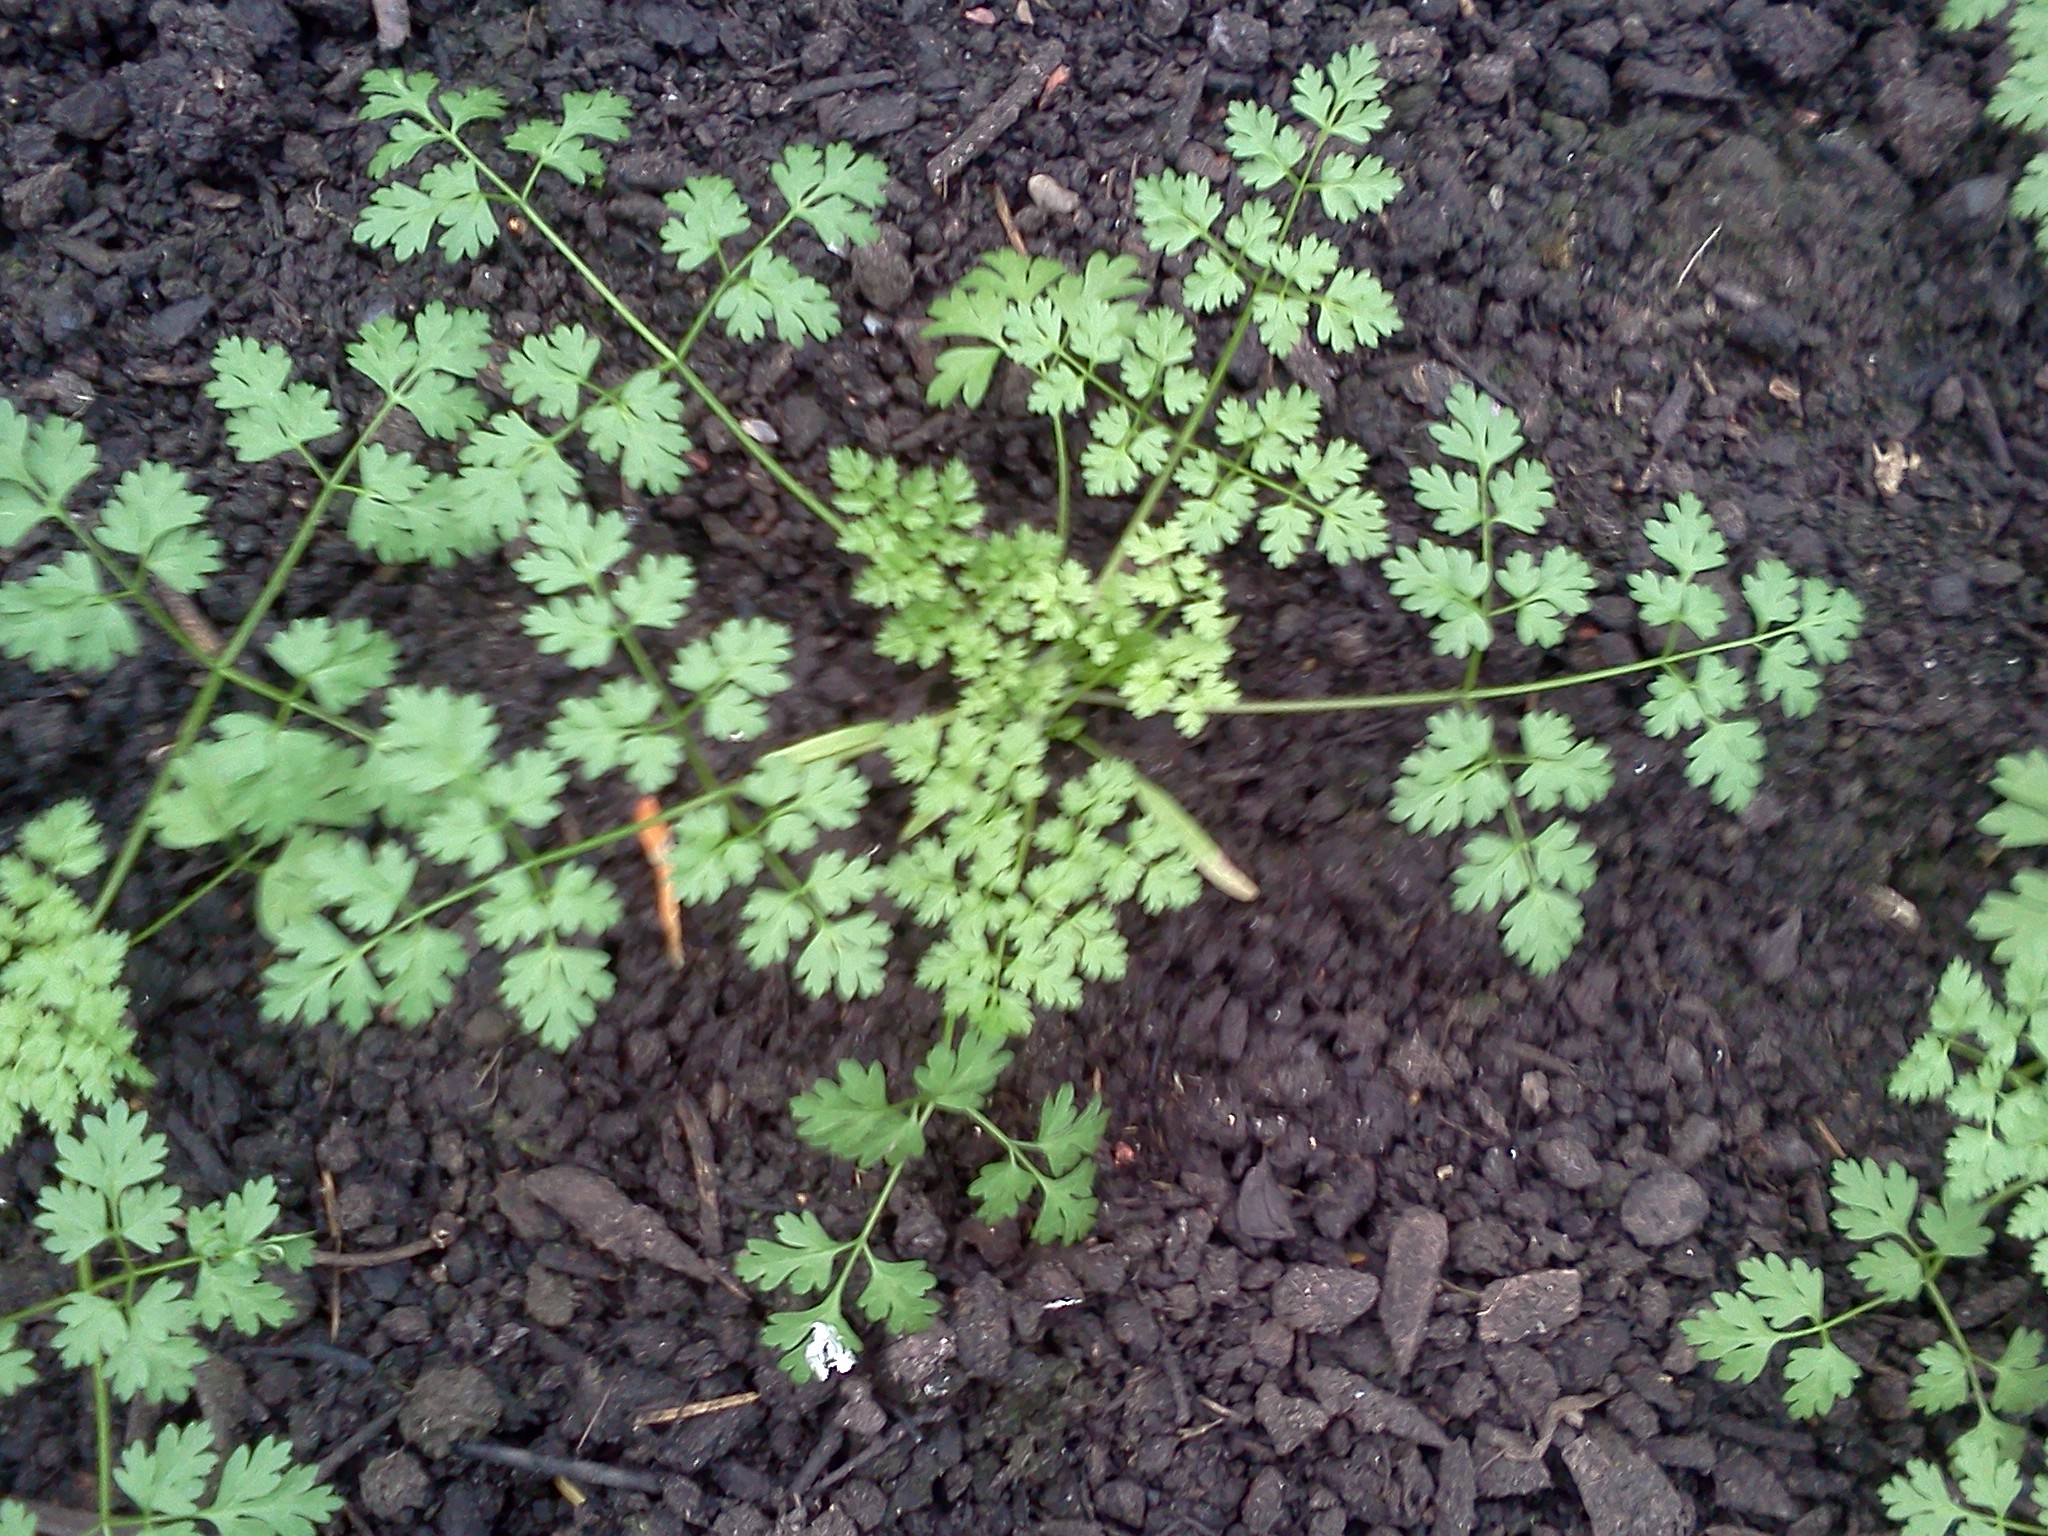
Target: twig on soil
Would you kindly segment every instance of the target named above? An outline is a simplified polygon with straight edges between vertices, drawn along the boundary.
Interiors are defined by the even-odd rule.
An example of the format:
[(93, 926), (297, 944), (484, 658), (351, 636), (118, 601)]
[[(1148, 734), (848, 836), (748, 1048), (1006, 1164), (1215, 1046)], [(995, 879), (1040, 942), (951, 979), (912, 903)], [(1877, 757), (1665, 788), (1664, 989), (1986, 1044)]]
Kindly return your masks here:
[(634, 1417), (634, 1427), (640, 1429), (681, 1422), (758, 1402), (761, 1394), (757, 1391), (745, 1391), (696, 1402), (641, 1410)]
[(2014, 473), (2015, 464), (1999, 420), (1995, 405), (1984, 383), (1973, 372), (1961, 374), (1966, 406), (1995, 465), (2006, 474)]
[(942, 195), (962, 170), (985, 151), (1013, 125), (1042, 92), (1048, 79), (1063, 60), (1063, 47), (1051, 41), (1027, 53), (1013, 82), (956, 138), (928, 162), (927, 173), (930, 184)]
[(795, 86), (774, 99), (767, 109), (768, 115), (779, 115), (807, 102), (843, 92), (868, 89), (894, 84), (899, 78), (899, 73), (891, 68), (829, 76)]
[[(340, 1262), (344, 1241), (338, 1214), (338, 1199), (335, 1181), (330, 1170), (321, 1168), (320, 1177), (323, 1206), (330, 1239), (335, 1251), (329, 1256), (332, 1269), (329, 1286), (329, 1343), (338, 1340), (341, 1318), (341, 1295)], [(322, 1257), (316, 1254), (316, 1262)]]
[(371, 0), (371, 8), (376, 24), (378, 47), (386, 52), (395, 51), (404, 45), (410, 34), (409, 0)]
[(1707, 236), (1686, 263), (1673, 285), (1674, 292), (1682, 286), (1696, 264), (1718, 237), (1722, 229), (1722, 225), (1717, 225)]
[(1834, 1159), (1838, 1161), (1848, 1160), (1849, 1155), (1823, 1119), (1817, 1114), (1812, 1117), (1812, 1124), (1817, 1134), (1829, 1149)]
[(336, 1445), (316, 1464), (316, 1477), (323, 1482), (330, 1480), (337, 1471), (384, 1434), (399, 1416), (400, 1408), (395, 1406), (379, 1414)]
[(384, 1249), (352, 1253), (329, 1251), (315, 1251), (314, 1264), (338, 1271), (373, 1268), (408, 1261), (426, 1254), (447, 1249), (460, 1233), (460, 1225), (443, 1218), (426, 1237)]
[(1000, 185), (992, 185), (993, 200), (998, 219), (1012, 248), (1021, 256), (1029, 257), (1029, 251), (1017, 226), (1006, 196)]
[(859, 1452), (817, 1482), (811, 1492), (821, 1495), (849, 1478), (862, 1468), (901, 1442), (911, 1432), (899, 1423), (887, 1433)]
[(659, 1496), (662, 1492), (664, 1480), (659, 1476), (581, 1459), (534, 1452), (487, 1442), (459, 1442), (450, 1447), (454, 1453), (471, 1459), (545, 1477), (573, 1479), (585, 1483)]
[(702, 1109), (686, 1090), (678, 1094), (675, 1110), (676, 1117), (688, 1151), (698, 1203), (698, 1233), (700, 1250), (708, 1260), (717, 1260), (721, 1256), (723, 1237), (715, 1149), (708, 1121)]
[(1583, 1414), (1608, 1401), (1606, 1393), (1560, 1397), (1546, 1409), (1542, 1417), (1539, 1437), (1527, 1451), (1502, 1447), (1497, 1458), (1526, 1463), (1540, 1461), (1548, 1452), (1560, 1425), (1568, 1422), (1574, 1429), (1583, 1428)]

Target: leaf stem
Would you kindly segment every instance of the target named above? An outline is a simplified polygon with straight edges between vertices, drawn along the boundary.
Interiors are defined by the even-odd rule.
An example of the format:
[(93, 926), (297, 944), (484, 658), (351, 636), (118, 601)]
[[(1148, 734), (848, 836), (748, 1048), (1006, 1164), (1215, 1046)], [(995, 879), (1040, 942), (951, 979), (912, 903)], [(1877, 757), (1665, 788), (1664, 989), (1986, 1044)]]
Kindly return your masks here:
[[(1802, 632), (1796, 622), (1758, 633), (1632, 662), (1550, 678), (1469, 688), (1459, 687), (1384, 694), (1335, 696), (1321, 699), (1245, 700), (1215, 706), (1210, 712), (1217, 715), (1276, 716), (1427, 707), (1463, 702), (1480, 702), (1548, 693), (1657, 671), (1705, 657), (1763, 645)], [(1081, 702), (1121, 706), (1122, 701), (1110, 694), (1090, 693)]]

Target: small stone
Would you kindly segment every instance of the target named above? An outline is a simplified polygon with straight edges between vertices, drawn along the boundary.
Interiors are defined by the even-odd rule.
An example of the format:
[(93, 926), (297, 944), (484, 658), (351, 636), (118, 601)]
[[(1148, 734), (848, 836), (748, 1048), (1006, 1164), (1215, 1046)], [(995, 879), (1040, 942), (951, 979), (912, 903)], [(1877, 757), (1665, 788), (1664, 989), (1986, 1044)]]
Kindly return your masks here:
[(1798, 970), (1803, 929), (1803, 914), (1795, 908), (1785, 919), (1753, 940), (1750, 951), (1752, 967), (1759, 980), (1772, 985), (1782, 984)]
[(214, 301), (201, 295), (175, 303), (158, 312), (146, 324), (151, 341), (166, 349), (174, 348), (195, 333), (212, 311)]
[(1147, 1504), (1146, 1493), (1142, 1485), (1128, 1479), (1115, 1479), (1095, 1490), (1094, 1501), (1097, 1510), (1123, 1526), (1141, 1531), (1146, 1525)]
[(949, 1328), (937, 1327), (893, 1340), (882, 1350), (881, 1373), (890, 1386), (903, 1398), (931, 1402), (948, 1395), (954, 1385), (956, 1373), (947, 1368), (956, 1355), (955, 1337)]
[(1970, 577), (1963, 573), (1951, 573), (1936, 578), (1928, 584), (1926, 598), (1926, 607), (1931, 616), (1941, 619), (1956, 619), (1968, 617), (1976, 608)]
[(1952, 423), (1960, 416), (1965, 407), (1966, 399), (1965, 387), (1961, 375), (1949, 374), (1935, 389), (1930, 400), (1929, 413), (1935, 421), (1942, 424)]
[(1603, 1176), (1601, 1166), (1597, 1157), (1581, 1138), (1571, 1134), (1563, 1133), (1543, 1139), (1537, 1146), (1537, 1159), (1551, 1180), (1567, 1190), (1581, 1191), (1598, 1186)]
[(23, 231), (36, 231), (55, 221), (64, 210), (67, 187), (75, 174), (67, 161), (16, 181), (0, 193), (0, 218), (8, 227)]
[(873, 309), (892, 313), (910, 299), (914, 285), (913, 274), (907, 257), (897, 241), (885, 237), (854, 248), (851, 257), (852, 274), (857, 292)]
[(2004, 176), (1986, 175), (1965, 179), (1942, 194), (1929, 208), (1929, 215), (1935, 225), (1957, 239), (1981, 238), (1996, 229), (2006, 217), (2010, 180)]
[(1597, 62), (1574, 53), (1560, 51), (1552, 55), (1545, 85), (1545, 101), (1552, 109), (1568, 117), (1589, 123), (1603, 122), (1610, 116), (1612, 99), (1611, 86), (1606, 69)]
[(1260, 1470), (1253, 1479), (1240, 1510), (1240, 1519), (1251, 1536), (1266, 1536), (1278, 1529), (1285, 1514), (1287, 1481), (1278, 1469), (1267, 1467)]
[(1407, 1376), (1418, 1353), (1441, 1282), (1442, 1269), (1449, 1250), (1449, 1228), (1440, 1212), (1418, 1208), (1403, 1213), (1393, 1224), (1379, 1303), (1379, 1319), (1388, 1339), (1397, 1379)]
[(1236, 1226), (1244, 1238), (1255, 1241), (1280, 1242), (1294, 1238), (1297, 1229), (1290, 1210), (1290, 1202), (1286, 1191), (1280, 1187), (1264, 1159), (1248, 1171), (1241, 1182), (1234, 1210)]
[(1255, 1418), (1271, 1437), (1276, 1455), (1289, 1456), (1323, 1431), (1330, 1421), (1331, 1414), (1313, 1401), (1287, 1396), (1270, 1382), (1259, 1387), (1255, 1397)]
[(1576, 1269), (1534, 1271), (1494, 1282), (1482, 1294), (1477, 1327), (1481, 1341), (1488, 1344), (1512, 1344), (1553, 1334), (1579, 1317), (1582, 1306), (1582, 1277)]
[(1753, 16), (1743, 30), (1743, 42), (1750, 53), (1785, 85), (1816, 78), (1832, 70), (1847, 53), (1851, 41), (1847, 33), (1809, 6), (1794, 4), (1766, 5)]
[(1716, 1502), (1721, 1508), (1787, 1525), (1803, 1512), (1780, 1478), (1754, 1453), (1726, 1447), (1718, 1456), (1714, 1469)]
[(917, 100), (908, 94), (883, 93), (853, 97), (834, 97), (820, 103), (818, 111), (819, 130), (830, 137), (856, 142), (864, 142), (902, 131), (916, 123), (918, 112)]
[(82, 142), (100, 142), (110, 137), (127, 119), (129, 111), (125, 95), (116, 76), (103, 75), (52, 103), (47, 114), (48, 123), (59, 132)]
[(1265, 21), (1244, 10), (1227, 9), (1218, 13), (1211, 27), (1208, 39), (1209, 53), (1225, 68), (1241, 72), (1249, 72), (1264, 68), (1271, 56), (1270, 28)]
[(1698, 1517), (1690, 1499), (1680, 1492), (1656, 1464), (1610, 1431), (1590, 1429), (1563, 1448), (1562, 1457), (1575, 1482), (1595, 1536), (1690, 1536)]
[(1048, 213), (1063, 217), (1070, 216), (1078, 209), (1080, 201), (1077, 195), (1052, 177), (1043, 173), (1032, 174), (1027, 183), (1027, 192), (1033, 203)]
[(1476, 105), (1489, 106), (1503, 102), (1512, 87), (1515, 69), (1514, 60), (1504, 52), (1466, 60), (1455, 67), (1453, 74), (1463, 94)]
[(1974, 573), (1976, 583), (1990, 590), (1999, 591), (2007, 590), (2018, 585), (2025, 575), (2025, 568), (2014, 561), (1992, 558), (1984, 561), (1978, 565)]
[(1188, 0), (1146, 0), (1141, 15), (1141, 27), (1148, 36), (1158, 39), (1171, 37), (1179, 33), (1186, 22), (1190, 8)]
[(1302, 1263), (1289, 1268), (1272, 1287), (1274, 1317), (1299, 1332), (1322, 1333), (1340, 1331), (1363, 1315), (1379, 1297), (1380, 1283), (1370, 1274)]
[(1622, 1224), (1632, 1240), (1644, 1248), (1664, 1248), (1689, 1238), (1700, 1229), (1709, 1211), (1709, 1200), (1703, 1187), (1690, 1175), (1674, 1168), (1645, 1175), (1632, 1185), (1623, 1200), (1620, 1215)]
[(364, 1467), (358, 1482), (358, 1493), (366, 1510), (377, 1519), (394, 1520), (425, 1505), (431, 1492), (431, 1485), (424, 1468), (416, 1457), (405, 1451), (393, 1451), (373, 1459)]
[(1708, 1116), (1695, 1115), (1690, 1117), (1672, 1134), (1670, 1155), (1673, 1163), (1682, 1169), (1689, 1170), (1698, 1166), (1718, 1150), (1722, 1140), (1722, 1129), (1718, 1121)]
[(430, 1368), (420, 1376), (402, 1406), (397, 1424), (404, 1439), (433, 1458), (444, 1457), (455, 1442), (489, 1434), (499, 1423), (505, 1407), (494, 1381), (479, 1367), (472, 1365)]
[(526, 1278), (524, 1304), (527, 1315), (544, 1327), (554, 1329), (565, 1328), (575, 1319), (577, 1301), (574, 1283), (568, 1277), (537, 1264), (529, 1267)]

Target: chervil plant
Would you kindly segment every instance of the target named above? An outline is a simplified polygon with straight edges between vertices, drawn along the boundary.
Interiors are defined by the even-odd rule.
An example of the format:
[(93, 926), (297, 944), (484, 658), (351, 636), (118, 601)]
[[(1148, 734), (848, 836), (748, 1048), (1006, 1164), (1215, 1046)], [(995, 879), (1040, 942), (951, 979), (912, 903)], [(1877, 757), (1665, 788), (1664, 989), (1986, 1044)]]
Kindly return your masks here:
[[(1537, 699), (1584, 682), (1643, 684), (1650, 732), (1684, 740), (1688, 777), (1734, 808), (1755, 791), (1763, 745), (1750, 697), (1805, 715), (1860, 622), (1855, 599), (1766, 559), (1741, 578), (1742, 624), (1728, 611), (1725, 546), (1696, 501), (1682, 497), (1645, 531), (1655, 563), (1630, 583), (1655, 654), (1584, 675), (1534, 670), (1601, 582), (1582, 558), (1538, 539), (1556, 490), (1510, 413), (1467, 387), (1454, 393), (1411, 486), (1435, 533), (1394, 547), (1363, 449), (1326, 431), (1321, 400), (1300, 386), (1232, 387), (1239, 351), (1357, 353), (1398, 327), (1392, 300), (1338, 245), (1396, 195), (1398, 180), (1363, 146), (1385, 121), (1375, 55), (1361, 47), (1297, 76), (1287, 107), (1237, 102), (1226, 117), (1233, 185), (1167, 172), (1136, 183), (1138, 223), (1167, 280), (1132, 255), (1092, 257), (1078, 269), (1004, 250), (931, 305), (932, 404), (971, 412), (1008, 376), (1041, 418), (1050, 505), (987, 500), (969, 469), (836, 450), (816, 491), (739, 422), (695, 360), (705, 334), (800, 347), (837, 334), (830, 254), (873, 237), (886, 168), (842, 145), (786, 149), (752, 198), (726, 177), (696, 176), (671, 193), (660, 239), (690, 308), (672, 337), (630, 307), (549, 217), (547, 183), (594, 184), (627, 121), (609, 93), (564, 95), (558, 115), (487, 141), (504, 99), (386, 70), (366, 77), (366, 117), (391, 123), (356, 235), (397, 258), (469, 259), (514, 234), (566, 264), (626, 335), (627, 357), (575, 322), (509, 341), (486, 315), (436, 304), (364, 326), (335, 387), (298, 378), (283, 351), (245, 338), (221, 342), (208, 392), (242, 461), (287, 460), (307, 479), (307, 508), (269, 582), (217, 650), (178, 629), (169, 598), (197, 589), (219, 557), (179, 473), (147, 464), (88, 512), (94, 452), (71, 426), (0, 416), (0, 534), (64, 544), (0, 594), (0, 648), (40, 666), (99, 669), (137, 651), (142, 615), (203, 669), (205, 680), (91, 914), (98, 921), (146, 841), (217, 858), (210, 886), (248, 870), (270, 961), (261, 1006), (274, 1021), (419, 1024), (450, 1003), (475, 961), (510, 1013), (552, 1047), (570, 1046), (613, 991), (608, 938), (624, 906), (592, 856), (638, 836), (683, 904), (723, 905), (755, 965), (789, 964), (804, 992), (855, 999), (881, 992), (897, 925), (920, 927), (914, 978), (932, 997), (937, 1039), (907, 1085), (853, 1062), (796, 1101), (797, 1131), (814, 1146), (886, 1170), (860, 1232), (838, 1238), (813, 1216), (787, 1216), (738, 1261), (749, 1280), (813, 1300), (771, 1318), (767, 1338), (799, 1376), (849, 1366), (859, 1344), (845, 1307), (895, 1330), (923, 1325), (936, 1306), (930, 1270), (887, 1255), (882, 1217), (935, 1116), (960, 1120), (984, 1167), (968, 1196), (990, 1222), (1032, 1207), (1037, 1238), (1071, 1241), (1088, 1227), (1103, 1108), (1056, 1093), (1024, 1141), (986, 1113), (1012, 1037), (1127, 970), (1129, 917), (1188, 906), (1207, 884), (1245, 901), (1257, 888), (1168, 791), (1115, 751), (1118, 720), (1164, 715), (1190, 737), (1219, 715), (1413, 707), (1435, 711), (1394, 788), (1394, 816), (1420, 832), (1464, 831), (1456, 905), (1497, 914), (1508, 951), (1541, 973), (1557, 969), (1579, 936), (1594, 856), (1573, 821), (1611, 785), (1607, 751)], [(693, 566), (583, 495), (593, 460), (646, 498), (670, 495), (691, 467), (686, 411), (707, 413), (841, 544), (885, 661), (944, 673), (942, 708), (767, 747), (798, 639), (771, 618), (703, 615)], [(536, 647), (589, 677), (535, 734), (512, 739), (485, 698), (403, 680), (394, 643), (360, 620), (269, 619), (291, 569), (331, 522), (380, 563), (502, 559), (533, 596), (522, 622)], [(1376, 562), (1445, 670), (1442, 686), (1397, 695), (1258, 701), (1239, 697), (1225, 571), (1241, 543), (1269, 562)], [(873, 770), (908, 790), (909, 822), (882, 832), (867, 809)], [(619, 806), (620, 820), (592, 834), (562, 830), (571, 792)], [(1484, 663), (1505, 650), (1514, 680), (1491, 680)]]
[[(274, 1234), (279, 1214), (272, 1180), (260, 1177), (219, 1202), (187, 1206), (178, 1188), (161, 1183), (166, 1143), (118, 1101), (103, 1115), (87, 1117), (77, 1133), (57, 1136), (56, 1180), (41, 1191), (34, 1222), (49, 1253), (76, 1273), (73, 1288), (0, 1316), (0, 1399), (34, 1382), (37, 1352), (45, 1350), (90, 1380), (97, 1454), (94, 1536), (132, 1530), (197, 1532), (201, 1525), (237, 1536), (307, 1536), (339, 1508), (339, 1501), (275, 1437), (220, 1453), (207, 1423), (165, 1424), (153, 1439), (120, 1446), (111, 1415), (117, 1400), (176, 1406), (188, 1400), (206, 1351), (199, 1334), (228, 1324), (244, 1334), (278, 1326), (292, 1311), (284, 1292), (262, 1274), (266, 1268), (303, 1269), (313, 1261), (311, 1238)], [(0, 1536), (33, 1536), (38, 1518), (22, 1503), (0, 1497)]]
[[(1708, 1308), (1681, 1328), (1722, 1380), (1755, 1382), (1784, 1343), (1785, 1401), (1796, 1417), (1819, 1417), (1852, 1392), (1864, 1372), (1832, 1337), (1841, 1327), (1878, 1308), (1918, 1303), (1936, 1315), (1946, 1337), (1919, 1352), (1910, 1403), (1928, 1416), (1969, 1409), (1975, 1420), (1950, 1444), (1946, 1467), (1917, 1459), (1880, 1490), (1886, 1509), (1908, 1536), (2042, 1529), (2011, 1512), (2024, 1495), (2036, 1509), (2048, 1504), (2048, 1479), (2022, 1475), (2034, 1437), (2028, 1421), (2048, 1404), (2048, 1342), (2036, 1328), (2018, 1326), (1999, 1344), (1961, 1326), (1953, 1297), (1968, 1285), (1941, 1285), (1952, 1263), (1986, 1256), (1997, 1232), (2032, 1244), (2035, 1271), (2048, 1276), (2048, 1091), (2041, 1078), (2048, 1056), (2048, 873), (2028, 868), (1983, 904), (1971, 922), (2003, 971), (2002, 999), (1978, 971), (1959, 958), (1944, 972), (1928, 1025), (1892, 1077), (1892, 1096), (1907, 1102), (1943, 1101), (1959, 1123), (1948, 1141), (1944, 1186), (1929, 1194), (1905, 1170), (1864, 1160), (1838, 1162), (1833, 1169), (1833, 1223), (1843, 1238), (1863, 1246), (1847, 1267), (1867, 1299), (1830, 1315), (1822, 1272), (1804, 1259), (1765, 1255), (1743, 1261), (1741, 1290), (1715, 1294)], [(2048, 754), (2038, 750), (2002, 760), (1993, 786), (2003, 802), (1979, 823), (2007, 850), (2048, 846)]]
[[(2048, 0), (1948, 0), (1939, 18), (1942, 26), (1950, 30), (1967, 30), (1983, 26), (2007, 14), (2006, 43), (2011, 55), (2010, 66), (1994, 90), (1987, 108), (1991, 118), (2007, 126), (2037, 135), (2048, 131)], [(2030, 160), (2011, 193), (2012, 210), (2036, 226), (2036, 247), (2048, 254), (2048, 152), (2037, 152)]]

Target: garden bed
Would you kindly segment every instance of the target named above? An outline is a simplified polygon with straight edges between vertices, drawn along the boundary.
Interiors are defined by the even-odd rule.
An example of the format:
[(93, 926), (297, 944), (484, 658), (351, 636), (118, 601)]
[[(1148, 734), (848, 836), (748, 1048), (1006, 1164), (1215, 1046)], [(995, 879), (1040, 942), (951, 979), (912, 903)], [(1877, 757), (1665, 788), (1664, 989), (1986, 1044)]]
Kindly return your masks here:
[[(1604, 572), (1636, 564), (1643, 524), (1669, 496), (1696, 493), (1743, 557), (1776, 553), (1859, 592), (1870, 622), (1812, 720), (1773, 730), (1764, 793), (1737, 819), (1689, 789), (1622, 689), (1587, 690), (1574, 715), (1614, 750), (1619, 788), (1587, 821), (1603, 859), (1581, 949), (1553, 981), (1517, 972), (1487, 925), (1451, 911), (1447, 852), (1392, 825), (1384, 800), (1417, 722), (1392, 715), (1223, 721), (1198, 742), (1132, 724), (1119, 744), (1212, 830), (1263, 893), (1133, 925), (1131, 975), (1032, 1035), (1009, 1096), (1096, 1082), (1113, 1114), (1097, 1235), (1068, 1251), (969, 1220), (970, 1149), (939, 1141), (897, 1200), (896, 1247), (938, 1271), (944, 1332), (875, 1348), (851, 1378), (795, 1387), (758, 1345), (759, 1301), (599, 1244), (549, 1169), (586, 1168), (721, 1260), (800, 1200), (835, 1225), (866, 1206), (845, 1167), (796, 1144), (788, 1097), (844, 1055), (908, 1069), (930, 1037), (932, 1006), (899, 977), (871, 1003), (818, 1003), (745, 964), (715, 916), (696, 922), (680, 974), (642, 911), (614, 939), (620, 990), (566, 1056), (517, 1033), (474, 983), (426, 1030), (284, 1032), (257, 1023), (247, 893), (225, 887), (136, 956), (136, 1014), (178, 1183), (205, 1198), (271, 1172), (295, 1221), (361, 1254), (454, 1233), (445, 1248), (315, 1278), (300, 1327), (221, 1350), (200, 1401), (225, 1432), (285, 1434), (333, 1476), (357, 1529), (1089, 1532), (1575, 1531), (1670, 1536), (1710, 1524), (1813, 1535), (1876, 1528), (1875, 1486), (1930, 1442), (1902, 1402), (1911, 1328), (1871, 1327), (1867, 1389), (1816, 1427), (1696, 1369), (1674, 1323), (1756, 1251), (1827, 1252), (1825, 1164), (1839, 1152), (1935, 1167), (1939, 1128), (1888, 1107), (1882, 1087), (1984, 887), (1983, 780), (1997, 755), (2042, 740), (2043, 348), (2035, 254), (2003, 208), (2019, 150), (1974, 121), (1994, 63), (1984, 39), (1931, 34), (1926, 12), (1676, 3), (1230, 9), (1163, 0), (1114, 7), (554, 3), (531, 9), (415, 4), (404, 63), (533, 103), (603, 86), (637, 112), (609, 184), (554, 201), (616, 287), (662, 325), (686, 312), (654, 237), (659, 193), (708, 170), (751, 184), (791, 138), (852, 138), (890, 163), (889, 242), (838, 276), (852, 326), (832, 344), (722, 352), (726, 396), (816, 485), (832, 445), (969, 459), (1011, 507), (1048, 495), (1038, 429), (1022, 418), (930, 414), (922, 308), (1013, 223), (1031, 249), (1072, 257), (1130, 241), (1132, 170), (1210, 167), (1226, 99), (1276, 94), (1299, 63), (1373, 40), (1395, 87), (1382, 152), (1408, 185), (1351, 256), (1387, 281), (1406, 323), (1390, 344), (1315, 378), (1401, 521), (1421, 425), (1461, 375), (1514, 406), (1559, 483), (1555, 527)], [(236, 467), (198, 387), (218, 335), (279, 341), (319, 379), (363, 320), (437, 298), (488, 309), (508, 334), (607, 319), (546, 251), (511, 238), (479, 264), (392, 266), (350, 241), (375, 134), (352, 115), (376, 49), (355, 0), (0, 3), (0, 391), (84, 421), (115, 471), (149, 456), (193, 469), (233, 565), (202, 598), (228, 627), (255, 593), (300, 489), (289, 471)], [(875, 661), (831, 538), (711, 431), (706, 470), (668, 498), (594, 487), (697, 561), (704, 593), (795, 629), (797, 681), (776, 718), (792, 734), (896, 711), (921, 683)], [(511, 735), (544, 717), (569, 675), (532, 655), (506, 564), (380, 570), (335, 536), (295, 575), (283, 611), (376, 619), (428, 680), (490, 693)], [(194, 680), (163, 647), (88, 685), (0, 667), (0, 823), (84, 791), (117, 823), (136, 807)], [(1446, 674), (1375, 576), (1239, 561), (1230, 575), (1244, 690), (1271, 697), (1437, 686)], [(0, 1433), (0, 1489), (59, 1504), (90, 1504), (90, 1419), (70, 1389), (15, 1398)], [(0, 1305), (33, 1267), (14, 1213), (47, 1172), (46, 1142), (0, 1166)], [(1016, 123), (934, 185), (933, 160), (1020, 77), (1032, 85)], [(115, 914), (138, 928), (189, 888), (198, 868), (152, 854)], [(1634, 613), (1596, 608), (1571, 643), (1596, 664), (1634, 644)], [(1983, 1279), (1990, 1307), (2031, 1306), (2018, 1263)], [(647, 884), (629, 847), (609, 871), (628, 892)]]

